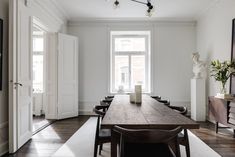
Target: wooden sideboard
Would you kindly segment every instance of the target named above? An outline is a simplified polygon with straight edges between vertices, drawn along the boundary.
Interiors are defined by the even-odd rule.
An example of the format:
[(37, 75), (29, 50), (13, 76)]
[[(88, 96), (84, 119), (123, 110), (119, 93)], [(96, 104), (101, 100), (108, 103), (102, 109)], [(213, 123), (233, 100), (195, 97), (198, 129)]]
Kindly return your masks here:
[(214, 97), (209, 97), (208, 109), (208, 113), (209, 119), (210, 121), (214, 121), (216, 122), (216, 126), (215, 127), (216, 133), (218, 133), (219, 124), (222, 124), (233, 129), (234, 133), (233, 136), (235, 139), (235, 99), (222, 99)]

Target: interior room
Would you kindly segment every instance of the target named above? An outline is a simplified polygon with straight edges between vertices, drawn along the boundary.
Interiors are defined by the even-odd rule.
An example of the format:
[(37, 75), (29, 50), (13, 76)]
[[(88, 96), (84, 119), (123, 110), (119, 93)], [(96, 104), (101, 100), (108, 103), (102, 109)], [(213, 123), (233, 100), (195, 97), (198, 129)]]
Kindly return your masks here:
[(177, 157), (235, 157), (235, 27), (235, 0), (92, 0), (0, 0), (0, 156), (87, 157), (142, 157), (146, 156)]

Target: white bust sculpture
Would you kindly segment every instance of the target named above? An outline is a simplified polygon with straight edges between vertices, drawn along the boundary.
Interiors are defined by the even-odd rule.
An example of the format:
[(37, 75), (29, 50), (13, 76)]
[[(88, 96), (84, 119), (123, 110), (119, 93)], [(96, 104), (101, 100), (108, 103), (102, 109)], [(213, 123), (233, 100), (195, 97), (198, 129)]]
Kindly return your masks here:
[(192, 54), (193, 66), (193, 70), (194, 76), (193, 78), (197, 79), (202, 78), (201, 75), (201, 73), (205, 70), (206, 66), (206, 63), (202, 61), (199, 60), (200, 56), (198, 52)]

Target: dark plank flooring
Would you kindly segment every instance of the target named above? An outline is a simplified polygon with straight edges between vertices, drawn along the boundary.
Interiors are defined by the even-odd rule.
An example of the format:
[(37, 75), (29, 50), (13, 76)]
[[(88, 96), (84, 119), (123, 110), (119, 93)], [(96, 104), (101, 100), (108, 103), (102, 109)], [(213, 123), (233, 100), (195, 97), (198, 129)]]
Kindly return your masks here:
[(219, 129), (219, 131), (217, 135), (214, 130), (215, 126), (214, 124), (208, 122), (206, 123), (202, 123), (200, 124), (201, 128), (197, 130), (191, 130), (192, 132), (208, 145), (214, 150), (218, 153), (223, 157), (235, 157), (235, 138), (233, 138), (233, 133), (232, 129)]
[(53, 122), (53, 120), (49, 120), (45, 119), (45, 115), (40, 115), (42, 116), (33, 116), (33, 133), (37, 132), (38, 131), (45, 126), (46, 126)]
[[(84, 123), (88, 120), (89, 116), (79, 116), (79, 118), (75, 118), (58, 121), (49, 126), (37, 134), (33, 136), (31, 140), (22, 147), (18, 152), (13, 155), (6, 155), (4, 156), (19, 157), (27, 157), (50, 156), (62, 146)], [(220, 129), (218, 135), (214, 131), (214, 125), (210, 123), (201, 123), (201, 128), (197, 130), (190, 130), (213, 149), (224, 157), (235, 157), (235, 140), (233, 137), (232, 131), (229, 131), (225, 129)]]
[(89, 118), (89, 116), (79, 116), (79, 118), (75, 118), (58, 121), (55, 122), (38, 133), (32, 137), (32, 139), (28, 142), (16, 153), (12, 155), (5, 155), (5, 157), (9, 156), (12, 157), (39, 157), (37, 156), (44, 157), (48, 157), (52, 155), (55, 152), (73, 135)]

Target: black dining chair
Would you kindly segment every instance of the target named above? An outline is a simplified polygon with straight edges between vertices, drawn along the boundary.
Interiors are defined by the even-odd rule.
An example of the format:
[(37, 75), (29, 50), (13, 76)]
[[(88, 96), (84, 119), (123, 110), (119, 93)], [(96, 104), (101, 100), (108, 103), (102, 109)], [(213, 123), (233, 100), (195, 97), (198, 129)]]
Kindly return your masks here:
[(161, 100), (161, 96), (150, 96), (154, 99), (157, 100)]
[[(186, 153), (187, 157), (190, 157), (190, 150), (189, 141), (187, 129), (183, 129), (183, 133), (179, 133), (178, 136), (179, 144), (185, 146)], [(170, 101), (168, 100), (164, 100), (156, 98), (157, 97), (161, 97), (159, 96), (153, 96), (152, 98), (156, 99), (158, 102), (162, 103), (175, 111), (185, 116), (186, 116), (187, 112), (187, 108), (183, 106), (174, 106), (170, 105)]]
[(113, 99), (102, 99), (101, 101), (104, 103), (106, 103), (110, 105), (112, 103)]
[(187, 108), (183, 106), (173, 106), (172, 105), (168, 106), (168, 107), (179, 113), (183, 115), (186, 115), (187, 113)]
[[(117, 126), (115, 126), (113, 130), (118, 134), (120, 135), (120, 157), (158, 157), (156, 156), (163, 157), (180, 157), (180, 150), (177, 136), (182, 129), (181, 127), (178, 127), (172, 130), (147, 129), (128, 129)], [(175, 150), (174, 152), (170, 146), (170, 144), (174, 143), (174, 146)]]
[(104, 143), (108, 143), (111, 142), (111, 130), (109, 129), (101, 129), (100, 126), (100, 119), (101, 121), (100, 117), (103, 118), (105, 114), (104, 109), (105, 109), (109, 106), (104, 106), (98, 105), (94, 107), (93, 110), (98, 116), (97, 120), (96, 133), (95, 137), (94, 152), (94, 157), (97, 157), (97, 153), (98, 147), (99, 145), (99, 155), (101, 155), (101, 153), (103, 146)]
[[(183, 129), (183, 133), (179, 133), (178, 136), (179, 144), (185, 146), (186, 154), (187, 157), (190, 157), (190, 150), (189, 141), (187, 129)], [(187, 113), (187, 108), (183, 106), (168, 106), (168, 107), (181, 114), (185, 116)]]
[(104, 116), (109, 107), (109, 105), (96, 105), (98, 106), (94, 106), (93, 111), (94, 112), (98, 115), (103, 119)]
[(160, 100), (156, 99), (158, 102), (162, 103), (167, 106), (170, 106), (170, 100), (166, 100), (158, 99)]
[(105, 99), (113, 99), (115, 97), (113, 96), (105, 96)]

